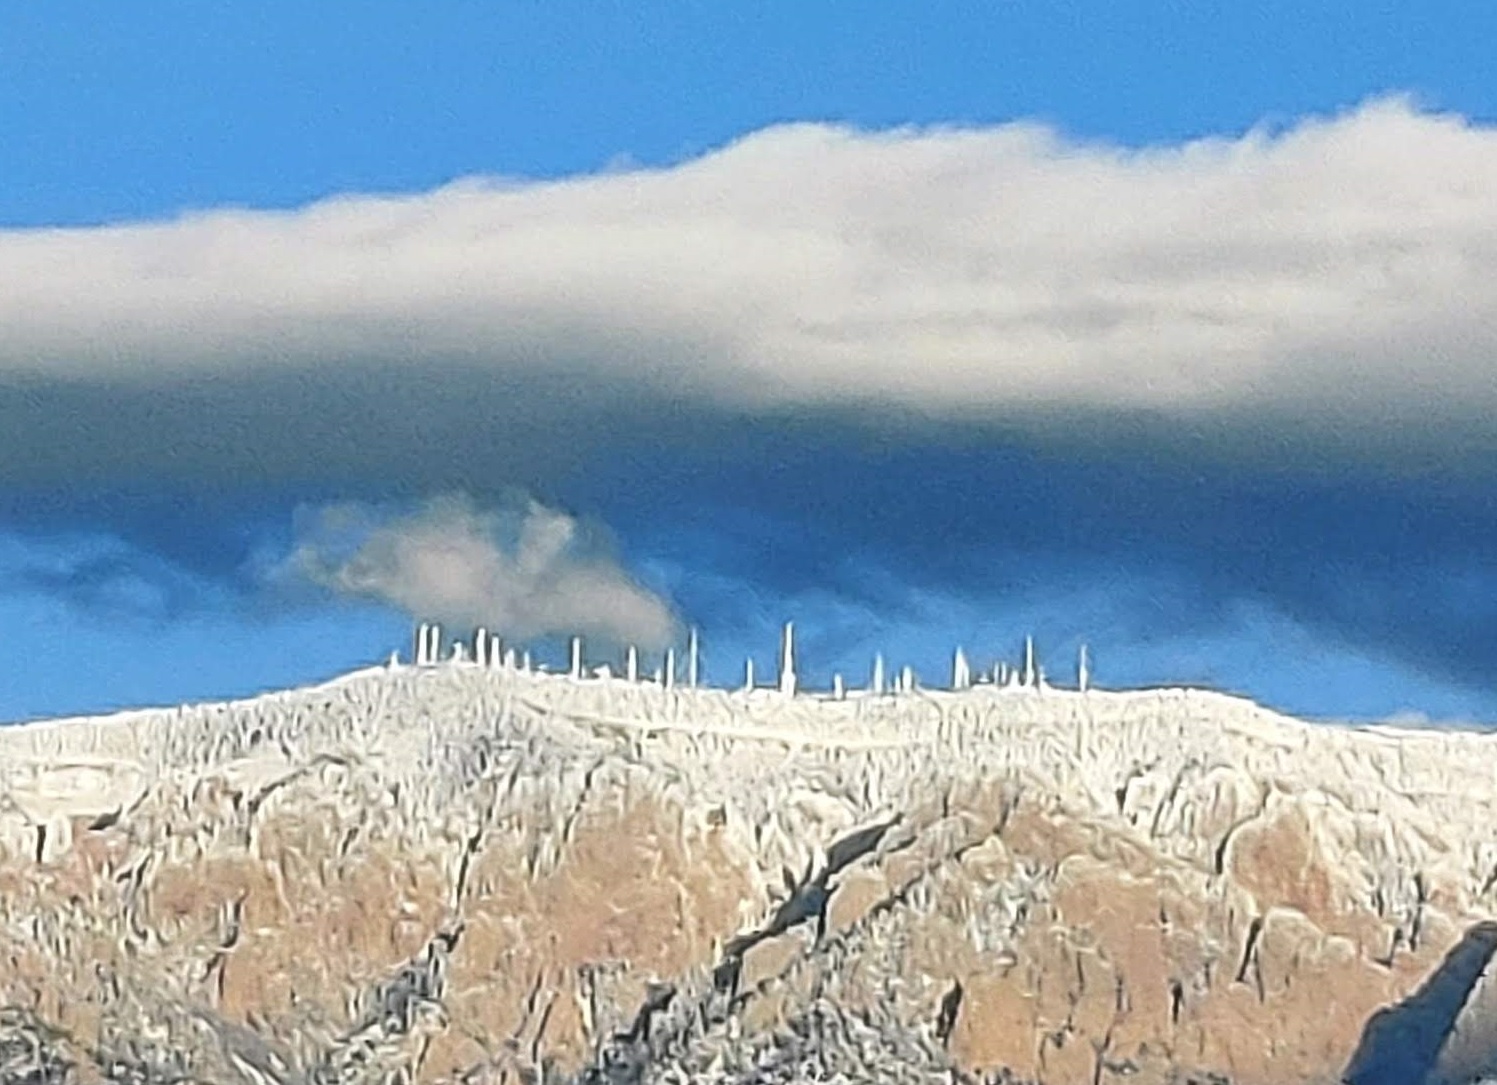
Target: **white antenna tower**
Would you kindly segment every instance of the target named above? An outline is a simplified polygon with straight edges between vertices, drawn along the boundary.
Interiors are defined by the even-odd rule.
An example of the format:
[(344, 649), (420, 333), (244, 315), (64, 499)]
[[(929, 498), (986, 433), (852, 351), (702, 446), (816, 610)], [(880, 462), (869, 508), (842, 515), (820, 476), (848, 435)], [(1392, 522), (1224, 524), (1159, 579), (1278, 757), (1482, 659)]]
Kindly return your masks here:
[(797, 682), (794, 661), (793, 623), (787, 622), (784, 627), (779, 680), (779, 691), (786, 696), (793, 696), (796, 692)]
[(955, 651), (953, 663), (952, 689), (958, 691), (965, 690), (971, 687), (971, 673), (968, 661), (962, 649), (958, 647)]

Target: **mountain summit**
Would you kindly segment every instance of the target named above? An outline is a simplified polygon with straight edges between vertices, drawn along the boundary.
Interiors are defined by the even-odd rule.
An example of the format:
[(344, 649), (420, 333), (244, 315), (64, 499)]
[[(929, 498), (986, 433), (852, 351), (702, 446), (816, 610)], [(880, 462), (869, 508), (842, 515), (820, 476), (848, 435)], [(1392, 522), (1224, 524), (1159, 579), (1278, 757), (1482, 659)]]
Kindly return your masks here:
[(238, 701), (0, 728), (0, 1080), (40, 1082), (736, 1082), (846, 1081), (1106, 1083), (1466, 1082), (1497, 1070), (1497, 999), (1488, 980), (1497, 878), (1497, 735), (1303, 723), (1220, 693), (1178, 690), (1118, 692), (962, 682), (959, 690), (807, 694), (790, 683), (733, 691), (460, 660), (365, 669), (320, 686)]

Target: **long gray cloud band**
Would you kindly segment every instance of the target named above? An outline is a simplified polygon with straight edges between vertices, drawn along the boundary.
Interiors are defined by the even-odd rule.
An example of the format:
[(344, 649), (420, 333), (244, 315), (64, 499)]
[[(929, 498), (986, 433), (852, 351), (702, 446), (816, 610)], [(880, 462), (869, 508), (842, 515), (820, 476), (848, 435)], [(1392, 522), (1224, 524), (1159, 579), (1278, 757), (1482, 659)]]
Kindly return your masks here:
[(673, 168), (531, 183), (470, 179), (430, 193), (394, 198), (345, 196), (291, 212), (207, 211), (164, 222), (77, 229), (0, 231), (0, 483), (201, 470), (225, 479), (472, 485), (494, 466), (470, 451), (483, 441), (503, 446), (513, 481), (530, 484), (563, 457), (583, 462), (615, 434), (649, 426), (665, 437), (714, 415), (844, 411), (933, 422), (1013, 423), (1042, 437), (1075, 432), (1079, 418), (1146, 434), (1200, 424), (1249, 433), (1261, 426), (1392, 462), (1490, 444), (1497, 385), (1497, 131), (1386, 99), (1336, 118), (1307, 120), (1287, 130), (1136, 151), (1074, 142), (1036, 125), (866, 133), (809, 124), (772, 129)]

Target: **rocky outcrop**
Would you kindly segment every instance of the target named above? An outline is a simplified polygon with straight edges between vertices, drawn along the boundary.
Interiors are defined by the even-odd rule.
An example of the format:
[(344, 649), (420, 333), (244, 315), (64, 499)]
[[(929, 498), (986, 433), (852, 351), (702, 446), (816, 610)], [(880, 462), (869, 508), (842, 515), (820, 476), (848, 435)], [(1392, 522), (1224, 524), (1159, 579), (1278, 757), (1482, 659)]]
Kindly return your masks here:
[(325, 686), (238, 702), (6, 728), (0, 742), (0, 1080), (284, 1082), (760, 1082), (822, 1080), (1198, 1083), (1469, 1081), (1493, 1067), (1497, 1001), (1487, 978), (1497, 869), (1497, 738), (1304, 724), (1215, 693), (994, 689), (835, 698), (686, 689), (447, 663), (363, 671)]

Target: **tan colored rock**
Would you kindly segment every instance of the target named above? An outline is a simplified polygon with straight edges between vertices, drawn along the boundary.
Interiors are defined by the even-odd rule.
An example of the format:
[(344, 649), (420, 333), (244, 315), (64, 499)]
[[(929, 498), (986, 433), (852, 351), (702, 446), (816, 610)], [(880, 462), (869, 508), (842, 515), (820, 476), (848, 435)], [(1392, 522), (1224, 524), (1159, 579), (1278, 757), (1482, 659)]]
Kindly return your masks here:
[(834, 933), (842, 933), (855, 924), (865, 919), (873, 908), (891, 894), (891, 888), (887, 876), (876, 870), (854, 870), (841, 879), (828, 904), (828, 928)]
[(983, 1072), (1007, 1069), (1026, 1081), (1035, 1078), (1039, 1071), (1038, 1056), (1039, 1038), (1033, 994), (1026, 992), (1021, 981), (979, 975), (967, 977), (960, 1018), (952, 1039), (951, 1050), (959, 1063), (974, 1071)]
[(792, 963), (806, 952), (809, 940), (803, 931), (796, 931), (766, 939), (755, 944), (745, 952), (739, 984), (742, 989), (750, 992), (778, 978), (787, 971)]

